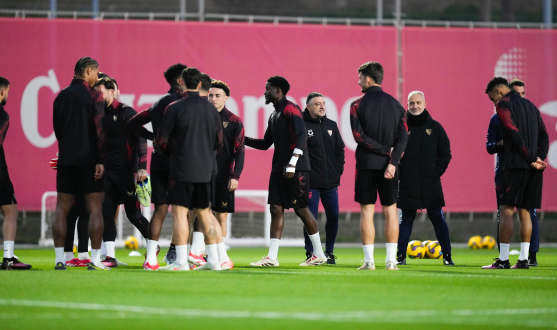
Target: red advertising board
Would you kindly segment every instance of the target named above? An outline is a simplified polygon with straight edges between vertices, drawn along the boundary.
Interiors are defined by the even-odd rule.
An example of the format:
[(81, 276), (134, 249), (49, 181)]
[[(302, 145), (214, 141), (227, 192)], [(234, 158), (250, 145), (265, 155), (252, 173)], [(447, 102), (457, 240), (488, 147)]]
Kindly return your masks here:
[[(291, 84), (290, 98), (303, 107), (307, 93), (318, 91), (326, 96), (328, 116), (337, 121), (346, 145), (346, 164), (339, 191), (341, 211), (358, 211), (359, 207), (353, 200), (354, 190), (355, 144), (349, 125), (349, 103), (361, 94), (357, 81), (357, 66), (371, 60), (381, 62), (385, 69), (384, 91), (397, 96), (397, 30), (391, 27), (338, 26), (274, 24), (120, 21), (17, 19), (0, 19), (0, 28), (4, 35), (3, 50), (0, 54), (0, 75), (11, 81), (9, 100), (5, 108), (10, 115), (10, 128), (4, 145), (7, 161), (20, 209), (38, 210), (43, 192), (55, 190), (55, 172), (48, 168), (48, 161), (55, 156), (57, 145), (52, 128), (52, 103), (57, 93), (71, 82), (75, 62), (81, 57), (90, 56), (98, 60), (100, 69), (118, 80), (122, 93), (121, 100), (139, 111), (146, 109), (169, 89), (162, 73), (168, 66), (179, 62), (196, 67), (213, 77), (227, 82), (232, 91), (227, 107), (243, 119), (247, 136), (262, 137), (272, 106), (264, 104), (263, 93), (266, 80), (272, 75), (283, 75)], [(557, 101), (552, 74), (555, 61), (555, 33), (546, 31), (467, 29), (404, 28), (403, 33), (403, 58), (404, 96), (413, 90), (424, 90), (430, 114), (443, 124), (451, 140), (453, 159), (443, 180), (448, 211), (493, 210), (495, 199), (493, 188), (493, 158), (484, 151), (487, 126), (494, 109), (483, 91), (497, 65), (511, 73), (520, 71), (527, 84), (527, 95), (536, 105), (545, 107), (544, 118), (552, 141), (556, 141)], [(267, 189), (272, 150), (260, 151), (248, 148), (239, 189)], [(556, 182), (557, 158), (545, 174), (544, 209), (557, 210), (557, 188), (550, 182)], [(557, 157), (557, 141), (550, 156)], [(518, 66), (518, 55), (527, 57)], [(506, 54), (504, 66), (500, 65), (502, 54)]]

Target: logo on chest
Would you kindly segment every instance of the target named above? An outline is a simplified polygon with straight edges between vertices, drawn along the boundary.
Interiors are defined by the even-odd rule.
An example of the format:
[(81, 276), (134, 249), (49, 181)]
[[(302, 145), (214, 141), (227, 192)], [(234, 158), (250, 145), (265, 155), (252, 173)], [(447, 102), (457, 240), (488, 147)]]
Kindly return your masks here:
[(327, 130), (327, 132), (328, 132), (331, 137), (333, 132), (332, 130), (331, 130)]
[(226, 127), (230, 124), (229, 123), (228, 121), (223, 121), (223, 127), (226, 128), (228, 128)]
[(432, 129), (426, 129), (426, 133), (429, 135), (431, 135), (432, 131)]
[(308, 132), (308, 137), (313, 137), (314, 135), (314, 133), (312, 129), (309, 129)]
[(117, 121), (118, 117), (119, 116), (115, 115), (113, 117), (114, 121)]

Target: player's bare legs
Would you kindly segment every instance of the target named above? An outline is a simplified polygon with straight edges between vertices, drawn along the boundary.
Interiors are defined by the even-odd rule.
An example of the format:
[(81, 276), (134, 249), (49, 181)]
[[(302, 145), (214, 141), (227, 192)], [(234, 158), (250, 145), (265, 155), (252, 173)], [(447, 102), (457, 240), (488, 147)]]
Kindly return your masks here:
[(362, 239), (362, 243), (365, 247), (365, 245), (374, 244), (375, 234), (375, 229), (373, 219), (374, 214), (375, 210), (375, 204), (360, 204), (361, 213), (360, 214), (360, 228)]
[(201, 226), (206, 244), (207, 254), (207, 263), (198, 269), (218, 270), (222, 270), (219, 261), (218, 243), (222, 243), (222, 232), (219, 224), (209, 207), (203, 209), (194, 209), (198, 220)]
[(4, 216), (4, 220), (2, 228), (2, 232), (4, 241), (15, 241), (16, 234), (17, 228), (17, 222), (18, 214), (17, 204), (12, 204), (10, 205), (4, 205), (0, 206), (0, 210)]
[(304, 207), (306, 208), (299, 208), (294, 210), (296, 214), (301, 220), (304, 224), (305, 228), (309, 235), (312, 235), (318, 232), (318, 225), (316, 220), (311, 212), (310, 212), (308, 207)]
[(389, 206), (382, 206), (385, 220), (384, 235), (385, 233), (386, 243), (397, 243), (399, 234), (399, 225), (397, 215), (397, 208), (396, 203)]
[(228, 213), (215, 212), (216, 218), (221, 228), (223, 234), (223, 238), (226, 237), (227, 233), (227, 227)]
[(274, 205), (270, 205), (271, 220), (270, 231), (270, 235), (271, 239), (281, 239), (282, 234), (284, 226), (284, 209), (282, 206)]
[(150, 239), (153, 240), (158, 241), (160, 237), (161, 230), (165, 219), (168, 212), (168, 204), (162, 204), (160, 205), (155, 205), (153, 215), (151, 219), (149, 227)]
[(22, 270), (31, 268), (31, 265), (23, 263), (16, 259), (14, 253), (14, 247), (17, 228), (17, 223), (18, 213), (17, 204), (8, 204), (0, 206), (0, 210), (4, 216), (4, 220), (2, 228), (2, 232), (4, 240), (4, 253), (0, 268), (1, 270), (14, 269), (18, 269)]

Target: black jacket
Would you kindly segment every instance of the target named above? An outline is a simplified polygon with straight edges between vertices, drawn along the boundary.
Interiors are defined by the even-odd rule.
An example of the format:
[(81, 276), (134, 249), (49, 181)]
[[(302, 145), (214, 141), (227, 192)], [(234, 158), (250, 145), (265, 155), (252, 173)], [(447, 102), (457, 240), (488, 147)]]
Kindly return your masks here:
[(220, 151), (223, 144), (222, 125), (218, 111), (207, 99), (200, 96), (198, 92), (188, 92), (187, 96), (169, 105), (164, 114), (161, 127), (157, 131), (155, 142), (162, 152), (170, 155), (170, 180), (194, 183), (205, 183), (211, 181), (215, 163), (215, 151)]
[(5, 159), (5, 155), (3, 145), (9, 126), (9, 114), (4, 110), (4, 106), (0, 102), (0, 180), (6, 177), (9, 177), (8, 172), (7, 164)]
[(448, 137), (441, 124), (431, 118), (428, 112), (424, 110), (421, 115), (415, 116), (408, 114), (408, 143), (400, 163), (400, 178), (398, 204), (399, 209), (414, 209), (437, 208), (445, 206), (444, 196), (440, 178), (446, 170), (451, 159), (450, 142)]
[(340, 177), (343, 173), (345, 160), (344, 151), (345, 146), (336, 123), (325, 116), (320, 119), (313, 119), (306, 108), (303, 113), (303, 117), (306, 127), (308, 136), (307, 143), (308, 150), (311, 168), (312, 169), (309, 182), (310, 189), (319, 189), (340, 186)]
[(53, 126), (56, 137), (58, 141), (59, 153), (58, 166), (66, 166), (96, 164), (103, 164), (104, 160), (103, 144), (105, 138), (102, 126), (102, 119), (104, 115), (105, 102), (101, 93), (90, 87), (87, 82), (81, 79), (73, 79), (70, 85), (61, 91), (55, 99), (53, 106)]
[[(162, 97), (147, 110), (139, 113), (130, 119), (127, 123), (127, 127), (143, 138), (151, 140), (154, 140), (156, 132), (162, 125), (164, 112), (168, 105), (184, 97), (186, 94), (179, 91), (174, 87), (172, 87), (167, 94)], [(170, 165), (168, 157), (155, 147), (153, 149), (150, 168), (151, 172), (168, 171)], [(147, 124), (151, 121), (153, 133), (144, 128), (143, 125)]]
[(244, 129), (241, 119), (224, 107), (219, 113), (221, 122), (223, 127), (223, 147), (216, 157), (218, 171), (217, 175), (216, 182), (221, 183), (228, 183), (230, 179), (239, 180), (241, 174), (243, 170), (245, 154)]
[[(401, 154), (405, 149), (408, 138), (406, 123), (406, 112), (399, 102), (390, 95), (384, 92), (380, 86), (372, 86), (366, 90), (365, 95), (353, 102), (350, 109), (350, 120), (353, 136), (358, 145), (356, 151), (356, 169), (375, 169), (384, 170), (390, 164), (397, 166), (399, 162)], [(393, 150), (390, 158), (391, 147)]]
[(530, 169), (530, 164), (536, 161), (537, 157), (543, 160), (546, 158), (549, 147), (549, 140), (547, 131), (539, 111), (535, 105), (527, 99), (523, 98), (516, 91), (512, 90), (497, 103), (496, 109), (502, 126), (505, 132), (504, 141), (506, 160), (504, 169)]
[(245, 137), (245, 145), (260, 150), (267, 150), (271, 145), (275, 146), (272, 162), (272, 172), (278, 172), (282, 173), (292, 157), (295, 148), (302, 150), (303, 154), (299, 159), (296, 165), (296, 171), (311, 171), (307, 149), (307, 133), (301, 111), (299, 107), (284, 97), (274, 106), (275, 110), (270, 116), (268, 122), (268, 126), (263, 139), (258, 139)]

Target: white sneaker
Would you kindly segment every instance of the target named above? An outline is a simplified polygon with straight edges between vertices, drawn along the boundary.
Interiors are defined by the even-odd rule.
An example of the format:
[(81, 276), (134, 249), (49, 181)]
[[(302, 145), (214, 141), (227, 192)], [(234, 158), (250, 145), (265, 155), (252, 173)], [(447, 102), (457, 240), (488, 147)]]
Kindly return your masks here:
[(307, 259), (307, 260), (299, 265), (300, 266), (317, 266), (325, 264), (327, 261), (327, 257), (318, 257), (314, 255), (312, 255), (312, 257)]
[(190, 267), (188, 263), (187, 263), (184, 265), (183, 265), (176, 263), (172, 263), (168, 265), (163, 267), (160, 267), (159, 270), (166, 271), (189, 271), (190, 269)]
[(364, 263), (360, 268), (359, 266), (358, 270), (375, 270), (375, 266), (374, 263), (370, 262), (364, 262)]
[(273, 260), (267, 257), (267, 256), (263, 256), (262, 259), (256, 262), (250, 263), (250, 266), (266, 267), (267, 266), (279, 266), (279, 264), (278, 260)]
[(199, 267), (194, 268), (194, 270), (198, 270), (203, 271), (201, 270), (212, 271), (221, 271), (222, 269), (221, 265), (217, 263), (216, 265), (211, 264), (207, 262), (203, 265)]
[(128, 266), (128, 264), (120, 261), (116, 258), (115, 258), (117, 266)]
[(399, 270), (399, 269), (396, 264), (396, 262), (391, 261), (386, 263), (386, 270)]

